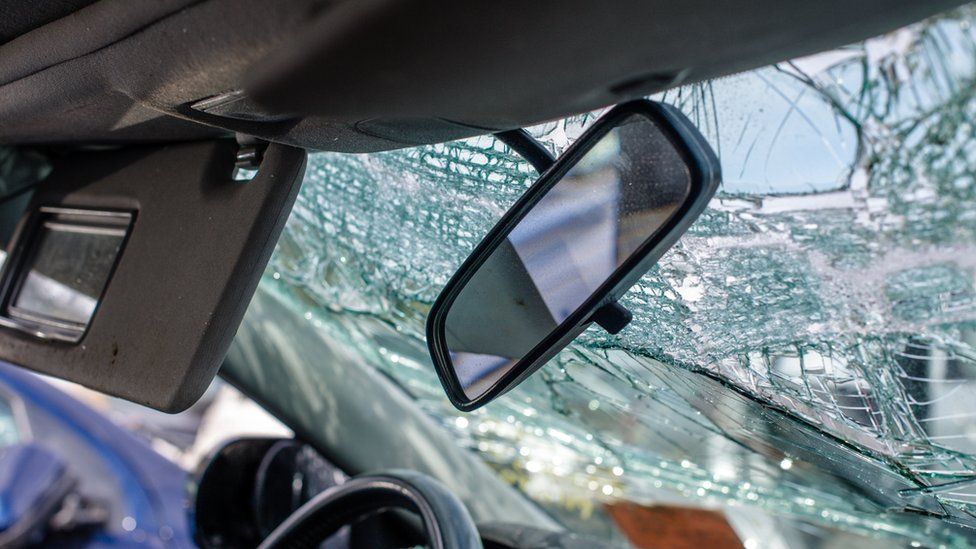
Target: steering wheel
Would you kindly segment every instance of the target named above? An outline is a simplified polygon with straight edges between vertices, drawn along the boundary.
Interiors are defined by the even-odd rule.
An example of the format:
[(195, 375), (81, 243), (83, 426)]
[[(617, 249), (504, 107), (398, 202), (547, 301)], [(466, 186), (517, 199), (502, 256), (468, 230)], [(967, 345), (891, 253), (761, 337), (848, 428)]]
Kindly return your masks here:
[(304, 504), (275, 529), (260, 545), (260, 549), (292, 547), (312, 549), (344, 526), (367, 514), (384, 509), (399, 508), (411, 511), (420, 516), (431, 549), (455, 549), (482, 548), (481, 540), (472, 518), (461, 501), (439, 482), (425, 475), (413, 471), (396, 470), (374, 475), (357, 477), (321, 493)]

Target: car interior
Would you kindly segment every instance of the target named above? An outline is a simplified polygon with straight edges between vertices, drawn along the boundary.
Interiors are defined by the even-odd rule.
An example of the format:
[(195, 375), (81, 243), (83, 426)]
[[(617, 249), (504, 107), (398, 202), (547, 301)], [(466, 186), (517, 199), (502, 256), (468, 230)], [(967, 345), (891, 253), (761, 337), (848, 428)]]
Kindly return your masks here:
[[(821, 0), (664, 0), (485, 2), (430, 0), (157, 0), (0, 0), (0, 238), (5, 252), (0, 281), (0, 360), (172, 414), (195, 404), (217, 375), (246, 392), (289, 375), (290, 353), (323, 357), (335, 398), (320, 409), (322, 425), (345, 418), (327, 437), (303, 434), (307, 429), (287, 401), (305, 380), (254, 397), (295, 431), (297, 440), (246, 437), (221, 447), (197, 473), (189, 496), (195, 543), (208, 547), (357, 547), (425, 545), (435, 548), (595, 547), (602, 543), (569, 532), (494, 477), (442, 434), (425, 434), (427, 422), (382, 374), (366, 376), (344, 366), (341, 354), (329, 348), (283, 351), (288, 336), (306, 330), (257, 290), (309, 170), (309, 152), (375, 153), (493, 135), (539, 173), (438, 293), (426, 321), (426, 348), (446, 397), (457, 411), (475, 412), (530, 378), (591, 325), (615, 335), (633, 320), (620, 298), (671, 248), (708, 206), (722, 181), (720, 158), (693, 119), (651, 95), (859, 42), (959, 6), (960, 0)], [(553, 155), (523, 128), (601, 109), (599, 118), (561, 154)], [(364, 385), (379, 387), (372, 417), (338, 413)], [(421, 466), (374, 470), (369, 452), (398, 451)], [(262, 329), (243, 320), (259, 308), (275, 320)], [(421, 456), (416, 437), (429, 438), (439, 457)], [(533, 527), (514, 521), (531, 515)]]

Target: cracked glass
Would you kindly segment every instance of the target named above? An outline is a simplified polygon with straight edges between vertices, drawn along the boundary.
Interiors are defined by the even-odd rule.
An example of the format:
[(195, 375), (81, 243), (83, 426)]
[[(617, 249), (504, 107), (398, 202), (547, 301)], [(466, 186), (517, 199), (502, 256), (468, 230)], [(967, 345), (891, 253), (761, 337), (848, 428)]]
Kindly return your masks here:
[[(634, 322), (615, 337), (593, 328), (513, 392), (470, 415), (459, 413), (447, 402), (430, 363), (423, 337), (427, 309), (464, 258), (537, 175), (528, 164), (491, 136), (371, 155), (313, 154), (299, 199), (261, 285), (286, 298), (303, 318), (397, 382), (462, 445), (475, 451), (497, 472), (572, 528), (613, 538), (596, 524), (624, 504), (648, 505), (677, 500), (726, 510), (730, 517), (752, 510), (819, 529), (926, 546), (962, 546), (976, 541), (976, 128), (976, 10), (969, 7), (852, 46), (670, 91), (653, 98), (678, 106), (695, 122), (722, 159), (724, 183), (703, 216), (621, 302), (634, 312)], [(600, 113), (591, 113), (529, 129), (557, 154)], [(795, 538), (762, 534), (766, 546), (799, 544)]]

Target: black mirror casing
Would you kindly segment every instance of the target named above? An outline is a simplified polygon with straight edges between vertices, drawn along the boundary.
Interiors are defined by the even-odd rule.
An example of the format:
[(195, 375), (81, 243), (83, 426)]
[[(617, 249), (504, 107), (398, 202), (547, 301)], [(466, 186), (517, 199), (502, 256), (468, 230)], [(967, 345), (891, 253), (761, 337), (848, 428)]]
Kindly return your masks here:
[[(431, 308), (426, 327), (427, 342), (435, 368), (450, 401), (459, 410), (470, 411), (480, 407), (513, 388), (537, 370), (587, 328), (597, 313), (604, 313), (654, 265), (700, 215), (717, 189), (721, 179), (719, 160), (697, 128), (677, 109), (669, 105), (641, 100), (616, 106), (596, 122), (565, 152), (509, 210), (469, 256), (450, 280)], [(465, 286), (534, 206), (609, 132), (634, 115), (648, 118), (666, 138), (685, 164), (689, 176), (687, 197), (664, 224), (615, 269), (608, 279), (559, 325), (485, 392), (475, 397), (467, 396), (452, 364), (447, 342), (446, 325), (449, 310)]]

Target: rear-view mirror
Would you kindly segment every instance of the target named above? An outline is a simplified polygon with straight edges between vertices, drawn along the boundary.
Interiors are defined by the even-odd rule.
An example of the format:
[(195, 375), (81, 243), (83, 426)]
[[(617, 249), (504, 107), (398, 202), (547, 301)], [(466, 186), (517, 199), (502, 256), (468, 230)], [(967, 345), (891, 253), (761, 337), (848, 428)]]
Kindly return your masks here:
[(630, 321), (630, 313), (616, 302), (678, 239), (703, 210), (720, 182), (718, 159), (691, 122), (674, 107), (640, 100), (616, 107), (599, 120), (545, 172), (494, 227), (449, 282), (431, 310), (427, 327), (428, 343), (438, 374), (453, 404), (464, 411), (480, 407), (524, 380), (594, 322), (615, 334)]

